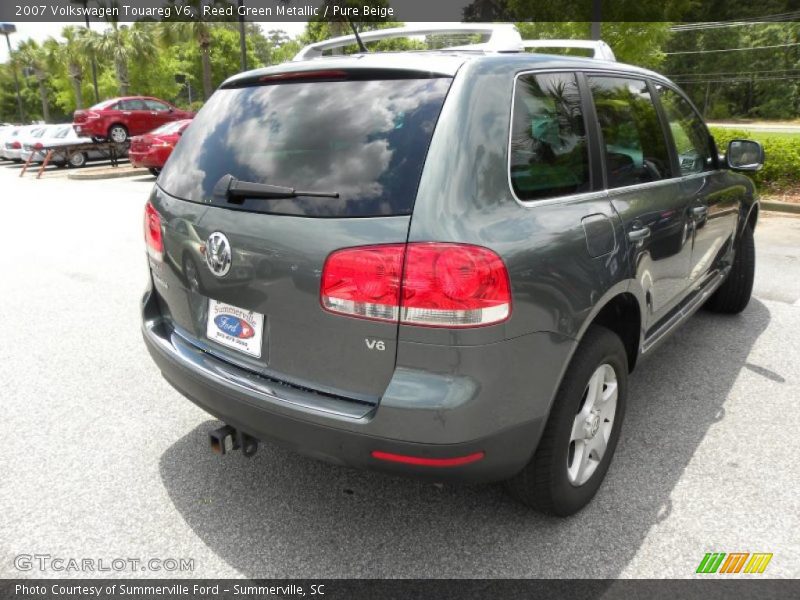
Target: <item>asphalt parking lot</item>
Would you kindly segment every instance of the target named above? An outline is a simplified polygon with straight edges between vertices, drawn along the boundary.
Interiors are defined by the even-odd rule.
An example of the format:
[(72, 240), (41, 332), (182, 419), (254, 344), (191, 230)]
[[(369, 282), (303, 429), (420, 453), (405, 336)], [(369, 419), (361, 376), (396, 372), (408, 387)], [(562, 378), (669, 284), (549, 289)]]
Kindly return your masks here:
[(192, 558), (195, 570), (167, 575), (200, 577), (691, 577), (705, 552), (773, 552), (765, 577), (800, 577), (800, 469), (796, 468), (800, 421), (800, 218), (765, 215), (757, 231), (758, 264), (755, 297), (744, 313), (733, 318), (700, 312), (634, 373), (622, 439), (604, 487), (587, 510), (566, 521), (539, 516), (510, 500), (499, 486), (441, 486), (322, 464), (265, 443), (251, 460), (237, 454), (221, 458), (208, 451), (207, 432), (219, 424), (183, 398), (162, 379), (140, 339), (138, 307), (146, 276), (141, 209), (154, 180), (148, 175), (102, 181), (73, 181), (60, 176), (18, 178), (19, 166), (0, 166), (2, 228), (2, 290), (0, 372), (4, 438), (0, 459), (0, 577), (164, 576), (165, 572), (133, 571), (91, 573), (17, 570), (13, 559), (22, 553), (110, 561), (115, 558)]

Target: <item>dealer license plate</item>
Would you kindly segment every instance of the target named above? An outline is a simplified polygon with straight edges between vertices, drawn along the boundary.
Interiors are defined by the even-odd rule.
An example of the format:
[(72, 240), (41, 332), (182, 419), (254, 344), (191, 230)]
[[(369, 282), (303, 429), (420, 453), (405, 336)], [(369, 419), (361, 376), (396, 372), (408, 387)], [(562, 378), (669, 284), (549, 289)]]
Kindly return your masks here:
[(209, 299), (209, 306), (207, 324), (207, 337), (211, 340), (249, 355), (260, 358), (262, 346), (264, 315), (211, 299)]

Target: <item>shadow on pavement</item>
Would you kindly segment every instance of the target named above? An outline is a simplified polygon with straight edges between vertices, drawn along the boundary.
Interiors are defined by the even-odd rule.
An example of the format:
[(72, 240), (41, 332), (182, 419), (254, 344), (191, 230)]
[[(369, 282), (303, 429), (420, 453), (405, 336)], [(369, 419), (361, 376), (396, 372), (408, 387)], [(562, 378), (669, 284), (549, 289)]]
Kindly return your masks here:
[(506, 496), (501, 486), (444, 486), (339, 467), (304, 458), (271, 444), (263, 444), (256, 456), (248, 460), (238, 453), (221, 458), (209, 452), (207, 434), (220, 424), (210, 419), (182, 437), (161, 456), (160, 475), (174, 505), (199, 538), (220, 557), (247, 577), (616, 577), (632, 559), (651, 527), (670, 515), (672, 491), (711, 425), (725, 418), (724, 403), (741, 369), (754, 367), (746, 364), (750, 349), (769, 323), (769, 310), (755, 298), (742, 315), (732, 317), (699, 312), (633, 373), (622, 439), (606, 481), (594, 501), (580, 514), (565, 520), (544, 517), (521, 506)]

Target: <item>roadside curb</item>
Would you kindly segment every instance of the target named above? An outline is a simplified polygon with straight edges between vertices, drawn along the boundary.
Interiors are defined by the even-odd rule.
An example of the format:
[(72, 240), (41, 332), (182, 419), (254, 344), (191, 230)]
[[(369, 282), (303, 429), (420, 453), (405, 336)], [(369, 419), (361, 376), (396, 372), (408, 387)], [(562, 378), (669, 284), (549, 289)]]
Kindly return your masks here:
[(762, 210), (782, 212), (800, 214), (800, 204), (777, 201), (761, 200), (760, 205)]
[(77, 171), (68, 173), (67, 178), (75, 180), (92, 180), (118, 178), (142, 175), (146, 174), (147, 170), (118, 167), (98, 172), (83, 172)]

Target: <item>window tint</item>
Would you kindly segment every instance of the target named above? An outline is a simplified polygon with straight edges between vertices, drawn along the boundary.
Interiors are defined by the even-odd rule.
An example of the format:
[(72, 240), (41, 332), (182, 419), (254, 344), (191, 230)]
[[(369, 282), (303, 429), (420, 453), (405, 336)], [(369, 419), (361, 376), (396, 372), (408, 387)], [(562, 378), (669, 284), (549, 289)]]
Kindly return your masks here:
[(681, 175), (687, 175), (712, 170), (714, 166), (714, 146), (705, 126), (691, 105), (675, 91), (664, 86), (656, 85), (656, 89), (670, 128), (677, 152)]
[(163, 111), (168, 111), (170, 107), (163, 103), (155, 100), (146, 99), (144, 102), (148, 110)]
[(613, 188), (655, 181), (672, 176), (667, 146), (654, 104), (644, 81), (632, 79), (594, 76), (588, 78), (605, 147), (605, 161), (609, 188)]
[(408, 79), (323, 81), (252, 86), (217, 90), (185, 131), (159, 179), (159, 184), (167, 193), (190, 201), (211, 202), (215, 186), (226, 173), (245, 181), (287, 186), (303, 190), (338, 193), (338, 198), (301, 197), (264, 201), (245, 199), (244, 210), (316, 217), (353, 217), (409, 214), (413, 206), (426, 154), (451, 78)]
[(511, 181), (515, 194), (522, 200), (531, 200), (588, 191), (590, 187), (587, 146), (584, 122), (575, 74), (541, 74), (520, 76), (515, 88), (510, 151), (510, 169)]

